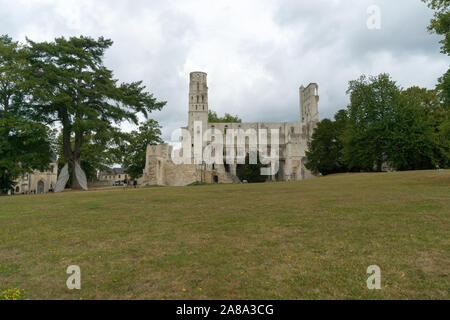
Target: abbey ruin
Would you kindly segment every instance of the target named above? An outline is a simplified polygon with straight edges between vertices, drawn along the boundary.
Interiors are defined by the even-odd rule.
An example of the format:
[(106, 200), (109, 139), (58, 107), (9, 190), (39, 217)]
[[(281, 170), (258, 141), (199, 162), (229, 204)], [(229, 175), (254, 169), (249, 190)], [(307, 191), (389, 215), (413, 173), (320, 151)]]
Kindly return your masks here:
[[(144, 185), (175, 186), (183, 186), (198, 182), (203, 183), (240, 183), (236, 170), (239, 162), (235, 160), (240, 155), (244, 157), (249, 152), (251, 137), (246, 137), (244, 145), (245, 149), (244, 154), (238, 150), (234, 144), (230, 145), (230, 141), (234, 142), (235, 136), (230, 137), (230, 132), (243, 132), (246, 136), (250, 132), (269, 132), (266, 142), (261, 135), (255, 136), (257, 147), (265, 147), (277, 157), (277, 166), (267, 178), (268, 181), (292, 181), (308, 179), (314, 176), (306, 168), (306, 151), (314, 129), (319, 121), (318, 112), (318, 85), (314, 83), (300, 87), (300, 117), (298, 122), (270, 123), (263, 122), (249, 123), (208, 123), (208, 95), (207, 74), (203, 72), (191, 72), (190, 77), (188, 121), (187, 127), (182, 128), (186, 133), (183, 137), (183, 151), (179, 154), (186, 160), (182, 163), (175, 161), (173, 156), (177, 151), (169, 143), (156, 146), (148, 146), (147, 151), (146, 167), (141, 182)], [(223, 146), (223, 156), (227, 161), (211, 163), (196, 160), (201, 158), (197, 157), (208, 149), (211, 143), (208, 139), (195, 140), (198, 136), (203, 137), (206, 133), (218, 139)], [(213, 154), (217, 151), (213, 150)]]

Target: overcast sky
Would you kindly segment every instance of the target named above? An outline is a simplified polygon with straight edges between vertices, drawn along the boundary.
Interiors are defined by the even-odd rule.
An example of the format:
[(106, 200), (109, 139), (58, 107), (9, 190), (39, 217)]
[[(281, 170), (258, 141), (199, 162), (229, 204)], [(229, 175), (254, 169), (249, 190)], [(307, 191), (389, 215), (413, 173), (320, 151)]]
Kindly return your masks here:
[[(113, 40), (115, 45), (107, 52), (105, 63), (120, 81), (143, 80), (155, 97), (169, 102), (163, 111), (151, 115), (163, 125), (166, 139), (175, 128), (186, 125), (188, 102), (188, 76), (191, 71), (207, 71), (210, 91), (210, 108), (221, 115), (226, 112), (238, 115), (245, 121), (299, 121), (299, 87), (314, 82), (318, 83), (321, 100), (319, 105), (321, 119), (332, 116), (339, 109), (347, 106), (349, 99), (346, 93), (349, 81), (358, 78), (361, 74), (374, 75), (387, 72), (403, 87), (416, 85), (433, 89), (438, 79), (449, 67), (449, 58), (439, 52), (439, 37), (429, 34), (426, 28), (433, 13), (419, 0), (317, 0), (313, 1), (295, 0), (182, 1), (108, 0), (0, 0), (0, 34), (8, 34), (21, 42), (27, 37), (35, 41), (48, 41), (60, 36), (104, 36)], [(381, 10), (381, 30), (370, 30), (367, 26), (367, 7), (377, 5)]]

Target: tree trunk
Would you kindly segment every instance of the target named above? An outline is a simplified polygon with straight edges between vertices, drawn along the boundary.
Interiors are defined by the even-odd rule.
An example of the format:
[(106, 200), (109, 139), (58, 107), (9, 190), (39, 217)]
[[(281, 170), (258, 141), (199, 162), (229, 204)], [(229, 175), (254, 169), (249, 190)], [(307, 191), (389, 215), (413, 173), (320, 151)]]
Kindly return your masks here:
[(377, 172), (382, 172), (382, 168), (383, 162), (382, 160), (378, 160), (377, 163)]
[(72, 166), (73, 170), (72, 179), (73, 177), (72, 184), (72, 189), (75, 190), (83, 190), (76, 176), (75, 169), (75, 163), (81, 164), (81, 153), (82, 141), (83, 141), (82, 137), (82, 133), (76, 131), (75, 136), (75, 141), (73, 155), (73, 162)]
[(76, 175), (75, 169), (75, 165), (76, 161), (79, 165), (80, 163), (80, 159), (76, 160), (72, 160), (70, 163), (71, 168), (72, 166), (72, 190), (83, 190), (80, 184)]
[(69, 164), (72, 169), (72, 184), (71, 188), (74, 190), (83, 190), (76, 176), (75, 169), (75, 163), (81, 164), (81, 158), (82, 136), (82, 132), (75, 132), (75, 142), (74, 149), (72, 149), (71, 136), (72, 130), (72, 126), (70, 122), (69, 117), (66, 110), (60, 110), (60, 118), (62, 118), (63, 128), (63, 148), (65, 157)]

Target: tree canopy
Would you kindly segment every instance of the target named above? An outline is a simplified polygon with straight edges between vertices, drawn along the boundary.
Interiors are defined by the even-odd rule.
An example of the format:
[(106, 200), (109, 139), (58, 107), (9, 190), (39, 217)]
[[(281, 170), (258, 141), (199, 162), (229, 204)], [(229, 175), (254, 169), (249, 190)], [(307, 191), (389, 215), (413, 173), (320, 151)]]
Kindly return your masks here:
[[(116, 125), (124, 121), (128, 121), (137, 124), (139, 113), (146, 118), (152, 111), (161, 109), (166, 103), (158, 100), (149, 93), (141, 81), (129, 83), (120, 83), (114, 78), (112, 70), (108, 69), (103, 63), (105, 51), (114, 43), (110, 40), (102, 37), (95, 39), (83, 37), (59, 38), (52, 42), (37, 43), (27, 39), (28, 63), (27, 83), (31, 91), (31, 99), (29, 105), (33, 117), (47, 123), (59, 123), (62, 128), (62, 144), (64, 159), (73, 167), (76, 163), (80, 163), (83, 156), (83, 146), (89, 139), (100, 140), (113, 136), (117, 129)], [(72, 188), (77, 189), (81, 188), (74, 174)]]
[(219, 117), (215, 111), (209, 110), (208, 118), (208, 122), (211, 123), (242, 123), (242, 120), (237, 116), (233, 116), (227, 113), (226, 112), (224, 117)]
[(25, 70), (24, 49), (16, 41), (15, 43), (9, 36), (0, 36), (0, 193), (6, 193), (14, 187), (15, 181), (19, 176), (34, 170), (42, 170), (47, 169), (51, 158), (51, 142), (50, 131), (46, 126), (30, 120), (21, 114), (20, 109), (26, 102), (25, 98), (27, 94), (24, 75)]
[(312, 139), (309, 144), (309, 150), (306, 154), (308, 161), (306, 165), (307, 168), (316, 174), (319, 173), (325, 175), (333, 173), (346, 172), (347, 168), (344, 162), (342, 155), (343, 146), (342, 137), (347, 125), (348, 117), (346, 110), (340, 110), (335, 116), (335, 121), (325, 119), (318, 123), (317, 127), (313, 134)]
[(127, 172), (132, 180), (136, 179), (142, 176), (146, 163), (146, 153), (148, 145), (156, 145), (162, 143), (161, 134), (161, 128), (155, 120), (150, 119), (144, 123), (142, 123), (137, 131), (133, 131), (125, 136), (126, 144), (123, 148), (117, 149), (123, 157), (122, 163), (125, 168), (127, 168)]
[(258, 151), (257, 156), (257, 164), (250, 164), (250, 155), (249, 153), (246, 155), (245, 164), (238, 164), (236, 170), (238, 178), (242, 181), (246, 181), (250, 183), (259, 183), (267, 181), (267, 177), (262, 175), (261, 174), (261, 170), (264, 166), (260, 160), (260, 155)]
[(403, 90), (392, 80), (388, 74), (382, 74), (376, 77), (362, 77), (349, 83), (350, 104), (346, 110), (340, 110), (336, 115), (334, 121), (326, 119), (320, 122), (313, 135), (307, 154), (308, 159), (307, 168), (316, 173), (328, 174), (349, 171), (380, 171), (384, 169), (403, 170), (412, 170), (433, 169), (437, 166), (442, 167), (449, 167), (449, 150), (450, 143), (448, 110), (442, 102), (437, 90), (429, 90), (424, 88), (414, 87)]
[(435, 10), (434, 16), (428, 28), (430, 31), (435, 33), (439, 35), (443, 35), (444, 39), (440, 41), (442, 45), (441, 49), (444, 54), (450, 55), (450, 0), (421, 0), (424, 2), (433, 10)]

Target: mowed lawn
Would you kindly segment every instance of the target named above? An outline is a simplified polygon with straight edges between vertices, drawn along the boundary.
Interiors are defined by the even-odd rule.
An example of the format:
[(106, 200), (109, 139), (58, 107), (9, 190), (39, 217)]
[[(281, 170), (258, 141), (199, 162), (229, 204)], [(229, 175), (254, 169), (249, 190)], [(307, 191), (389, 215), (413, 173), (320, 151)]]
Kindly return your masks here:
[[(216, 185), (174, 188), (145, 188), (134, 190), (114, 190), (0, 198), (0, 291), (5, 296), (18, 289), (17, 297), (28, 299), (417, 299), (450, 299), (450, 171), (413, 172), (370, 174), (344, 174), (301, 182), (236, 185)], [(382, 271), (382, 289), (374, 292), (367, 289), (367, 267), (378, 264)], [(81, 266), (82, 290), (68, 291), (66, 268), (71, 265)]]

